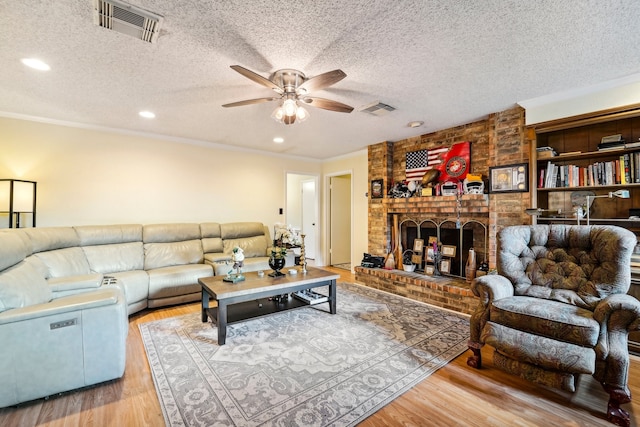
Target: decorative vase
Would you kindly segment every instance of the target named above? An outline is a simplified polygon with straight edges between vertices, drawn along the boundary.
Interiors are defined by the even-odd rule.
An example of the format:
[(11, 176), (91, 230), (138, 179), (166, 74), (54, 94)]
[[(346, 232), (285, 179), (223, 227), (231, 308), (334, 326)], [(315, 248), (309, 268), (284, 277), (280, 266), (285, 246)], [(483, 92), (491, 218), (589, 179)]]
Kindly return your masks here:
[(465, 270), (465, 277), (467, 282), (472, 282), (476, 275), (476, 258), (474, 249), (470, 247)]
[(285, 257), (279, 256), (272, 254), (269, 259), (268, 263), (273, 272), (268, 275), (271, 277), (278, 277), (285, 275), (279, 271), (285, 266), (286, 261)]

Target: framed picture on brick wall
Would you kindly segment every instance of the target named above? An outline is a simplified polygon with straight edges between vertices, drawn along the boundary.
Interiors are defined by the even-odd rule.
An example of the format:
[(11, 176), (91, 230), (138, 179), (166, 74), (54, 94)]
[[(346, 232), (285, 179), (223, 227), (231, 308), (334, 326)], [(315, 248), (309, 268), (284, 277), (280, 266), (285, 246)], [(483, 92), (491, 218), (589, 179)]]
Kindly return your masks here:
[(384, 194), (383, 180), (381, 179), (371, 180), (371, 198), (383, 198)]
[(521, 163), (512, 165), (491, 167), (489, 168), (490, 188), (490, 193), (523, 192), (529, 192), (528, 173), (528, 163)]

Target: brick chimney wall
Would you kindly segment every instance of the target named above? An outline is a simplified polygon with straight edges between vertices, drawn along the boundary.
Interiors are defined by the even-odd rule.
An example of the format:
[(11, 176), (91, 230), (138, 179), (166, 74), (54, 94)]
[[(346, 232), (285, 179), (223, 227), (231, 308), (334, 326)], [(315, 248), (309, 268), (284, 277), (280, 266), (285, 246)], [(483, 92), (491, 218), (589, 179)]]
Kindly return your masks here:
[[(369, 180), (383, 179), (386, 190), (394, 183), (405, 179), (405, 164), (407, 152), (444, 146), (450, 146), (457, 142), (471, 141), (470, 173), (482, 175), (488, 188), (489, 167), (529, 162), (531, 141), (526, 138), (525, 131), (524, 110), (518, 106), (505, 111), (489, 115), (486, 119), (447, 129), (394, 142), (382, 142), (368, 147)], [(439, 220), (449, 219), (456, 220), (456, 196), (413, 197), (408, 199), (390, 199), (385, 194), (385, 198), (369, 199), (369, 254), (385, 256), (390, 247), (391, 226), (390, 219), (392, 213), (398, 214), (400, 218), (435, 218)], [(462, 220), (476, 219), (488, 226), (488, 246), (490, 267), (495, 268), (496, 244), (496, 234), (504, 226), (519, 224), (528, 224), (532, 221), (523, 211), (530, 206), (530, 193), (463, 195), (460, 215)]]

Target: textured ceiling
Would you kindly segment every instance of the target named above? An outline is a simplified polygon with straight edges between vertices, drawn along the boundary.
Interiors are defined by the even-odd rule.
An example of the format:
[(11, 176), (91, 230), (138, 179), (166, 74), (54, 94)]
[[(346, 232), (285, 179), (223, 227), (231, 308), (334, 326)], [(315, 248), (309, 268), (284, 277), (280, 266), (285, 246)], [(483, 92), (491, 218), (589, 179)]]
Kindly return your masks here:
[[(525, 100), (608, 81), (640, 72), (640, 0), (455, 0), (328, 0), (269, 1), (247, 0), (136, 0), (131, 3), (165, 17), (159, 39), (154, 45), (96, 26), (93, 22), (93, 0), (0, 0), (0, 113), (6, 116), (30, 117), (142, 132), (175, 138), (229, 145), (324, 160), (386, 140), (394, 141), (476, 120)], [(350, 115), (308, 107), (311, 117), (305, 122), (286, 127), (269, 118), (276, 102), (225, 109), (221, 104), (273, 95), (272, 91), (245, 78), (228, 67), (236, 63), (267, 77), (275, 70), (295, 67), (310, 77), (338, 68), (348, 75), (343, 81), (312, 95), (336, 100), (356, 107)], [(384, 116), (375, 116), (357, 110), (378, 100), (398, 109)], [(19, 63), (23, 57), (38, 57), (51, 65), (51, 72), (35, 72)], [(156, 112), (156, 120), (144, 120), (136, 114), (144, 108)], [(408, 121), (425, 121), (421, 128), (408, 128)], [(273, 144), (275, 135), (285, 138), (285, 144)]]

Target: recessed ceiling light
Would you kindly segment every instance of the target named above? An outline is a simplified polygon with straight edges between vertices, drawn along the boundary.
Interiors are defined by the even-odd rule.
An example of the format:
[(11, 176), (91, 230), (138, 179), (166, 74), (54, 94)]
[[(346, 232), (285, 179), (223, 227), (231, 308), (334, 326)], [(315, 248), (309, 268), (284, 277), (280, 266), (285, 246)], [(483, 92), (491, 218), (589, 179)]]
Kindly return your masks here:
[(273, 137), (273, 142), (278, 143), (282, 143), (284, 142), (284, 138), (280, 137), (275, 137), (274, 139)]
[(149, 111), (140, 111), (139, 114), (141, 117), (149, 119), (152, 119), (156, 117), (154, 113)]
[(44, 62), (38, 59), (34, 58), (24, 58), (20, 60), (23, 64), (29, 67), (37, 70), (46, 71), (50, 70), (50, 66)]
[(411, 121), (413, 122), (409, 122), (407, 126), (412, 128), (416, 128), (421, 126), (425, 123), (422, 121)]

